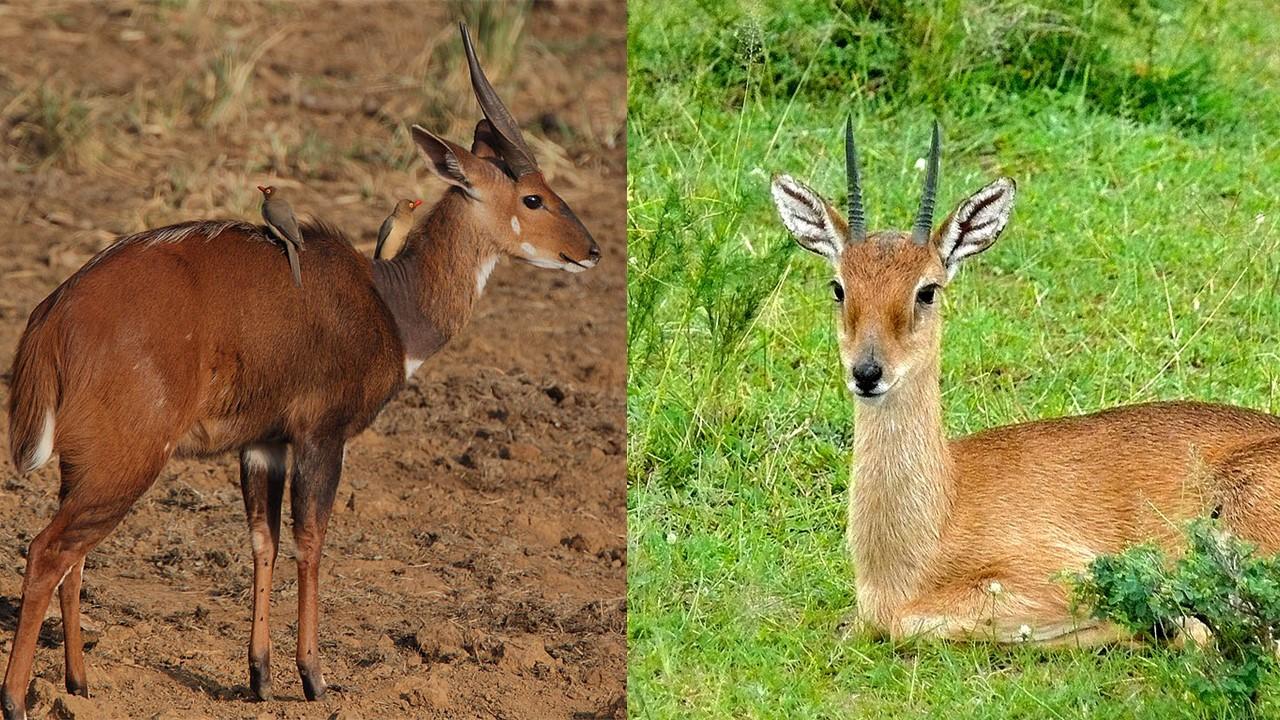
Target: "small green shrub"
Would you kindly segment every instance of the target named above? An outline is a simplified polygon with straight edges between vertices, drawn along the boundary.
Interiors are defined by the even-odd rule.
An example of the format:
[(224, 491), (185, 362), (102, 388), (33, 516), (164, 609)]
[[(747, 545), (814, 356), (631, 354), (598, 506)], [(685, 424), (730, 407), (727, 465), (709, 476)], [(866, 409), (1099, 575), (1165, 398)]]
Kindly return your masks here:
[(1209, 629), (1213, 636), (1208, 646), (1190, 648), (1188, 658), (1192, 671), (1185, 680), (1193, 698), (1205, 706), (1227, 714), (1252, 716), (1265, 675), (1276, 668), (1275, 643), (1280, 637), (1280, 556), (1256, 557), (1253, 546), (1232, 536), (1218, 521), (1203, 519), (1188, 524), (1186, 553), (1174, 561), (1153, 544), (1138, 545), (1119, 554), (1099, 556), (1090, 565), (1087, 574), (1077, 580), (1075, 599), (1082, 606), (1091, 608), (1096, 617), (1111, 620), (1142, 637), (1169, 637), (1183, 618), (1195, 618)]

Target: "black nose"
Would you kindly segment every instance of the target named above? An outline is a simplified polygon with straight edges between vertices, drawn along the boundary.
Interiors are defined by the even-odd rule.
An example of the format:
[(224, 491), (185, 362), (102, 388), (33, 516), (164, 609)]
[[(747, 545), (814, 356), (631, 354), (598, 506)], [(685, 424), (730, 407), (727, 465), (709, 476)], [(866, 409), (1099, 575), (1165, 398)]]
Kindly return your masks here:
[(593, 243), (589, 251), (589, 259), (592, 261), (598, 261), (601, 256), (601, 252), (599, 247), (597, 244)]
[(855, 365), (852, 370), (852, 374), (856, 385), (858, 389), (864, 392), (871, 392), (877, 385), (883, 374), (883, 368), (879, 363), (872, 360), (866, 360)]

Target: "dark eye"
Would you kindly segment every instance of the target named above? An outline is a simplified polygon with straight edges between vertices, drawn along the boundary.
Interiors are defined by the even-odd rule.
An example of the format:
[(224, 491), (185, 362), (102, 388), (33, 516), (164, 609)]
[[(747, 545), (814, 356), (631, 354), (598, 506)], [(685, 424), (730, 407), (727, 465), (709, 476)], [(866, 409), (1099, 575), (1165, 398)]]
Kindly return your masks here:
[(841, 304), (844, 300), (844, 291), (842, 286), (837, 280), (832, 280), (830, 284), (834, 295), (834, 301)]
[(525, 206), (532, 210), (540, 209), (543, 205), (543, 200), (541, 196), (537, 195), (525, 195), (522, 199)]
[(916, 299), (918, 303), (926, 305), (931, 305), (935, 303), (937, 298), (937, 291), (941, 288), (936, 284), (930, 284), (919, 289), (916, 294)]

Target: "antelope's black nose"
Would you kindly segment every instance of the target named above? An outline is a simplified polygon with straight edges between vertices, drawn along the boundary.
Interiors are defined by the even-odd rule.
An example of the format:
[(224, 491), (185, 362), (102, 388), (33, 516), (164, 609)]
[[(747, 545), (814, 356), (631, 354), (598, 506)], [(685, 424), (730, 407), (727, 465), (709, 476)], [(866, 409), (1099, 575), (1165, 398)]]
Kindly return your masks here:
[(594, 261), (598, 261), (601, 256), (601, 252), (599, 246), (593, 242), (591, 247), (589, 251), (589, 260)]
[(872, 360), (868, 360), (859, 363), (854, 366), (852, 370), (852, 375), (858, 390), (864, 393), (870, 393), (874, 390), (882, 377), (883, 373), (883, 368), (879, 363)]

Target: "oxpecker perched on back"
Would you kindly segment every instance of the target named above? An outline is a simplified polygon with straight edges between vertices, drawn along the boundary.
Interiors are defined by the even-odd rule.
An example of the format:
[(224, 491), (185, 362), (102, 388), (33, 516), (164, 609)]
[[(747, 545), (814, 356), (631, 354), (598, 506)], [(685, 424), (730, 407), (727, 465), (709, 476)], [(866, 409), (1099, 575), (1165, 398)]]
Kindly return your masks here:
[(294, 281), (298, 288), (302, 286), (300, 266), (298, 251), (303, 242), (297, 221), (291, 208), (287, 202), (275, 196), (277, 190), (272, 186), (257, 186), (263, 194), (262, 216), (269, 229), (284, 243)]

